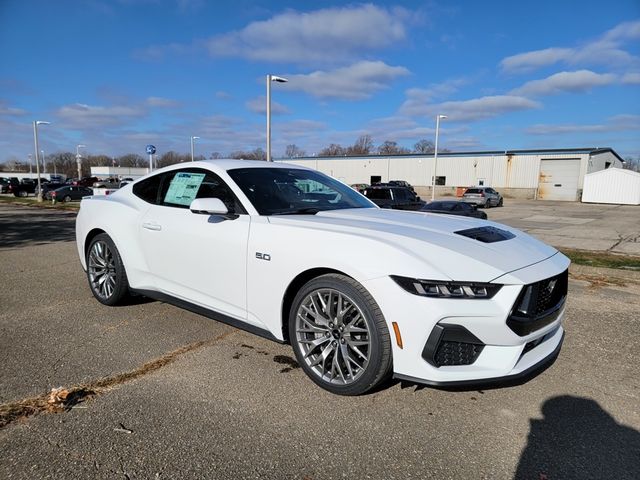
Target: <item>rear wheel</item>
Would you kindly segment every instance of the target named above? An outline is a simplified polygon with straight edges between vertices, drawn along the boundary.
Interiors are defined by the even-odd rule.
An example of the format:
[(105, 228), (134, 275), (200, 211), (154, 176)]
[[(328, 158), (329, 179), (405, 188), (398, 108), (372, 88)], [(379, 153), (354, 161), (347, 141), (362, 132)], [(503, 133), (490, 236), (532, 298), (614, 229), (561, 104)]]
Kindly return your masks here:
[(72, 201), (71, 196), (67, 195), (65, 197), (64, 195), (63, 201), (66, 203)]
[(26, 197), (28, 196), (28, 192), (25, 190), (21, 190), (18, 192), (18, 196), (21, 197)]
[(497, 205), (498, 207), (502, 207), (503, 205), (503, 198), (500, 198)]
[(117, 249), (111, 238), (106, 234), (98, 234), (91, 242), (87, 251), (86, 261), (87, 267), (87, 276), (91, 290), (95, 298), (100, 302), (106, 305), (112, 306), (121, 303), (129, 295), (129, 285), (124, 265)]
[(298, 361), (307, 375), (317, 384), (330, 392), (343, 395), (357, 395), (365, 393), (387, 378), (391, 371), (392, 361), (390, 337), (386, 322), (376, 302), (366, 289), (356, 281), (343, 275), (329, 274), (311, 280), (296, 295), (290, 312), (289, 323), (289, 337)]

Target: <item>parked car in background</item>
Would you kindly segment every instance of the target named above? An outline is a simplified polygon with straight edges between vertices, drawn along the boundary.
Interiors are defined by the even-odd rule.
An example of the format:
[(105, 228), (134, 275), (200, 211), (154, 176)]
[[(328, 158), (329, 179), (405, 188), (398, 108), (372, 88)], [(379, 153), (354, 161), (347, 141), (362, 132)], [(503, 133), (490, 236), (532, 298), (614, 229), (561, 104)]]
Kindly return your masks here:
[[(65, 186), (65, 183), (57, 182), (47, 182), (49, 183), (42, 184), (42, 188), (43, 196), (49, 191), (55, 190), (57, 189)], [(36, 194), (37, 192), (37, 187), (36, 189)]]
[(101, 188), (118, 189), (120, 186), (120, 182), (118, 178), (105, 178), (107, 179), (102, 179), (97, 181), (92, 184), (93, 188)]
[(453, 201), (435, 201), (427, 204), (420, 210), (425, 212), (465, 216), (483, 219), (487, 219), (487, 213), (477, 210), (477, 206), (464, 202), (451, 200)]
[(118, 188), (121, 188), (131, 182), (133, 182), (133, 178), (127, 177), (122, 179), (121, 178)]
[(58, 201), (67, 202), (75, 200), (80, 200), (85, 197), (93, 195), (93, 191), (91, 188), (80, 186), (64, 186), (57, 189), (48, 191), (45, 195), (45, 199), (50, 200), (54, 200)]
[(88, 187), (92, 187), (94, 183), (100, 181), (100, 179), (96, 177), (84, 177), (79, 180), (75, 179), (73, 183), (71, 184), (78, 186)]
[(480, 187), (470, 187), (463, 193), (462, 201), (473, 204), (480, 207), (487, 207), (496, 206), (500, 207), (503, 206), (503, 198), (501, 194), (490, 187), (478, 186)]
[(419, 210), (426, 204), (413, 191), (405, 187), (391, 186), (384, 184), (377, 184), (369, 187), (362, 192), (366, 197), (382, 208), (386, 208), (402, 210)]
[(394, 186), (398, 186), (407, 188), (414, 192), (415, 192), (414, 188), (409, 182), (402, 180), (389, 180), (388, 185)]
[(361, 193), (369, 187), (371, 185), (364, 183), (358, 183), (350, 185), (351, 187)]
[(14, 177), (10, 179), (9, 189), (9, 193), (13, 193), (14, 196), (19, 197), (26, 197), (30, 194), (36, 194), (37, 181), (35, 182), (31, 179), (23, 179), (19, 182), (17, 178)]
[(9, 188), (10, 182), (8, 177), (0, 177), (0, 194), (5, 193), (9, 193)]

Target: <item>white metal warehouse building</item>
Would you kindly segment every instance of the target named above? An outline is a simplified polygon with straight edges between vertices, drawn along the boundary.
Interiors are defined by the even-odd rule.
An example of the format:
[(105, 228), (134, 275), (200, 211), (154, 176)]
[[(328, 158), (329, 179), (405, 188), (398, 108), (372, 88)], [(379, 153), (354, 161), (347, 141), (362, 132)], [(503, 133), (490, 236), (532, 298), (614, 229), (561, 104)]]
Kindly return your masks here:
[[(621, 168), (623, 164), (621, 157), (611, 148), (578, 148), (574, 149), (556, 149), (438, 153), (436, 179), (436, 195), (441, 196), (461, 194), (463, 188), (475, 185), (491, 186), (508, 197), (535, 199), (577, 201), (581, 198), (585, 175), (612, 167)], [(410, 154), (394, 156), (330, 157), (310, 157), (289, 159), (280, 161), (311, 167), (349, 184), (385, 182), (392, 180), (405, 180), (412, 184), (420, 195), (430, 195), (434, 164), (434, 154)]]

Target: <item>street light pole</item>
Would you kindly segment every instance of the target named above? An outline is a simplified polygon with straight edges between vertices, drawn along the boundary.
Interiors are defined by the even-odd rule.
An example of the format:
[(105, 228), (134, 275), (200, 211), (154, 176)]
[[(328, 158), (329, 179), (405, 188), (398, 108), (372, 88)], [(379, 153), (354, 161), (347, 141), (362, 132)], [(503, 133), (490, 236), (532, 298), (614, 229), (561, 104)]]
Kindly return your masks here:
[(32, 174), (32, 154), (28, 154), (29, 164), (29, 173)]
[(432, 193), (431, 200), (433, 201), (435, 198), (436, 174), (438, 148), (439, 130), (440, 120), (448, 118), (446, 115), (442, 115), (438, 114), (436, 118), (436, 127), (434, 151), (434, 163), (432, 183)]
[(46, 173), (46, 160), (45, 153), (43, 149), (41, 149), (40, 152), (41, 152), (42, 160), (42, 165), (43, 173)]
[(78, 144), (76, 147), (76, 157), (77, 167), (78, 180), (79, 182), (82, 177), (81, 166), (81, 156), (79, 150), (80, 148), (84, 148), (87, 146), (82, 144)]
[(194, 140), (196, 139), (200, 139), (200, 137), (196, 136), (192, 136), (190, 137), (191, 151), (191, 160), (193, 163), (194, 159)]
[(269, 74), (266, 78), (267, 86), (266, 110), (267, 122), (267, 144), (266, 159), (269, 163), (272, 161), (271, 156), (271, 82), (285, 83), (289, 81), (284, 78)]
[(42, 203), (42, 194), (41, 185), (40, 168), (38, 154), (39, 150), (38, 135), (38, 128), (37, 130), (38, 125), (49, 125), (51, 122), (41, 121), (33, 121), (34, 137), (35, 157), (37, 176), (37, 187), (38, 191), (37, 196), (37, 201)]

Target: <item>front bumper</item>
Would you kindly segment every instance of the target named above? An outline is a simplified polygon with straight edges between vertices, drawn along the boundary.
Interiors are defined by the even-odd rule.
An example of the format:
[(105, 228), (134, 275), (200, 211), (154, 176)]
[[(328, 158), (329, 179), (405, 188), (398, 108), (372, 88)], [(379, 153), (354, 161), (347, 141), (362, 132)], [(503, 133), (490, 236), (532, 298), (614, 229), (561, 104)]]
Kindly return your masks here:
[[(564, 334), (562, 326), (565, 310), (564, 304), (555, 312), (553, 320), (524, 334), (516, 332), (506, 323), (525, 285), (559, 275), (568, 268), (569, 260), (559, 253), (541, 262), (505, 275), (494, 282), (503, 284), (501, 290), (491, 299), (464, 299), (426, 298), (406, 292), (387, 276), (366, 282), (365, 286), (376, 299), (389, 325), (389, 330), (392, 334), (394, 377), (432, 385), (451, 385), (483, 383), (525, 375), (549, 362), (560, 350)], [(456, 362), (445, 362), (436, 359), (437, 354), (443, 359), (443, 354), (434, 344), (429, 352), (426, 348), (434, 333), (443, 328), (447, 330), (458, 329), (468, 331), (467, 341), (463, 338), (450, 338), (452, 349), (444, 353), (463, 359)], [(391, 322), (396, 322), (402, 335), (403, 347), (399, 347), (394, 338)]]

